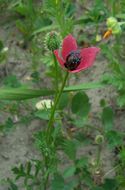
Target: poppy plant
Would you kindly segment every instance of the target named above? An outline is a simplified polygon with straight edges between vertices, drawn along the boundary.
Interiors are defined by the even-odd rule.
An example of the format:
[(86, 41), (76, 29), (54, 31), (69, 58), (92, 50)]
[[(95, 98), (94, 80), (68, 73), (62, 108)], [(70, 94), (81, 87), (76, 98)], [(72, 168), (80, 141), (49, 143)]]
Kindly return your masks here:
[(62, 45), (62, 50), (60, 51), (59, 49), (54, 51), (54, 53), (57, 59), (61, 66), (67, 70), (68, 71), (72, 73), (76, 73), (86, 69), (92, 66), (96, 57), (97, 53), (101, 50), (99, 48), (95, 47), (90, 47), (86, 48), (78, 49), (76, 41), (74, 37), (70, 34), (64, 38)]

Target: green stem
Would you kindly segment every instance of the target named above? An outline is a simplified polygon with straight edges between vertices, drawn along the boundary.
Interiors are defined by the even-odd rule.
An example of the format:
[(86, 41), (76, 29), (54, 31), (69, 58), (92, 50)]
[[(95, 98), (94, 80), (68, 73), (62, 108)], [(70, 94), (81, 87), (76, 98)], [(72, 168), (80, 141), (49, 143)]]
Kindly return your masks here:
[(47, 187), (49, 178), (49, 174), (48, 173), (45, 180), (44, 178), (44, 190), (47, 190)]
[(50, 142), (51, 134), (53, 130), (53, 126), (54, 116), (56, 109), (57, 106), (61, 96), (66, 83), (68, 76), (69, 73), (67, 71), (64, 79), (60, 90), (56, 95), (54, 104), (52, 108), (51, 115), (48, 123), (47, 132), (47, 142), (51, 143)]
[(58, 65), (57, 60), (53, 52), (52, 53), (55, 66), (55, 83), (56, 93), (58, 90), (58, 82), (59, 84), (58, 79)]
[(100, 145), (98, 145), (97, 155), (96, 164), (96, 168), (99, 168), (100, 166), (101, 153), (102, 146)]

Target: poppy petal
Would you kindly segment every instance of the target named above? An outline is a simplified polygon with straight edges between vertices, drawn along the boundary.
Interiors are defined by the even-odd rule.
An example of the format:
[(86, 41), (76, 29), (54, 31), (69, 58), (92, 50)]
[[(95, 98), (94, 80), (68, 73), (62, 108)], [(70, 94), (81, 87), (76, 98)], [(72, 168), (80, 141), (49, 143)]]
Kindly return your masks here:
[(86, 48), (82, 49), (80, 53), (81, 57), (81, 62), (77, 69), (72, 71), (69, 71), (73, 73), (80, 72), (82, 70), (84, 70), (92, 66), (96, 57), (97, 53), (99, 53), (100, 49), (101, 48), (92, 47), (88, 47), (90, 48)]
[(64, 62), (59, 53), (59, 50), (55, 50), (54, 53), (57, 59), (60, 64), (60, 65), (64, 67)]
[(76, 39), (70, 34), (64, 38), (62, 46), (62, 56), (65, 61), (66, 59), (66, 58), (71, 51), (77, 50), (77, 46)]

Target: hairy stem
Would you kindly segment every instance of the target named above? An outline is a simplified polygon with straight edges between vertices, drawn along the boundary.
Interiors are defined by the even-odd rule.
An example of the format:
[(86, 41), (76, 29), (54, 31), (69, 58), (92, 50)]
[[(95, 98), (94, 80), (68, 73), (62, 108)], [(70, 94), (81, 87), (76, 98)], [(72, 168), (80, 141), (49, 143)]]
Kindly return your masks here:
[(47, 141), (49, 144), (51, 140), (51, 136), (53, 129), (53, 125), (55, 112), (59, 101), (61, 96), (66, 83), (68, 76), (69, 73), (67, 71), (63, 81), (61, 88), (57, 94), (56, 95), (53, 107), (52, 108), (50, 118), (48, 123), (47, 132)]
[(96, 167), (99, 168), (100, 166), (101, 154), (102, 146), (100, 145), (98, 145), (97, 155), (96, 162)]
[(52, 53), (55, 66), (55, 82), (56, 94), (58, 90), (58, 83), (59, 85), (58, 78), (58, 64), (55, 56), (53, 52)]

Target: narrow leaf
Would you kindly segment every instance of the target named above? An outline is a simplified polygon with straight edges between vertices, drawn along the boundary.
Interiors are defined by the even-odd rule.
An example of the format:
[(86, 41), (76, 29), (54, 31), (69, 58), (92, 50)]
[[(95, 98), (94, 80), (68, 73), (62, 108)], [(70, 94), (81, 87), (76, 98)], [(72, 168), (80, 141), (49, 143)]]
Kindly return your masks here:
[[(42, 96), (47, 96), (52, 95), (54, 94), (54, 90), (49, 89), (45, 89), (45, 88), (38, 90), (37, 88), (36, 90), (32, 89), (17, 88), (15, 89), (11, 88), (7, 88), (5, 89), (0, 89), (0, 99), (3, 100), (22, 100), (34, 98)], [(64, 88), (64, 92), (76, 91), (83, 90), (87, 90), (92, 89), (105, 87), (106, 85), (99, 83), (85, 83), (87, 84), (83, 84), (71, 86)]]
[(3, 100), (22, 100), (34, 98), (42, 96), (46, 96), (54, 94), (54, 91), (53, 90), (43, 89), (39, 90), (27, 89), (17, 88), (15, 89), (1, 89), (0, 92), (0, 99)]
[(75, 85), (67, 87), (64, 88), (64, 92), (74, 91), (83, 90), (87, 90), (91, 89), (102, 88), (106, 87), (106, 84), (100, 83), (87, 83), (83, 84)]

